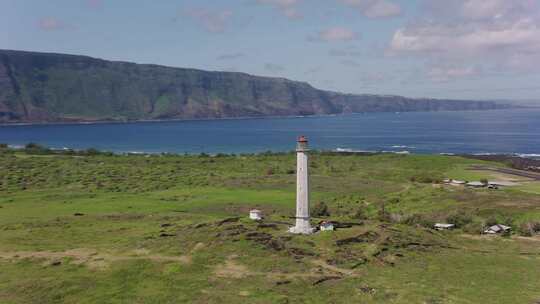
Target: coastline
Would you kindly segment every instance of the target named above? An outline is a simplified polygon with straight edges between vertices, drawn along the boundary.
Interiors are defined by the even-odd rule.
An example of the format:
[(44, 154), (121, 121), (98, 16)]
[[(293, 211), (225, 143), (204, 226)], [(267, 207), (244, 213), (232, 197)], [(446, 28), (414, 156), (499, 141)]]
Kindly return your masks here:
[[(411, 152), (407, 150), (398, 151), (382, 150), (364, 150), (344, 149), (339, 147), (331, 150), (325, 149), (313, 149), (311, 153), (320, 154), (351, 155), (373, 155), (390, 154), (408, 156), (436, 156), (459, 157), (483, 160), (494, 160), (501, 161), (507, 159), (524, 159), (538, 162), (538, 166), (540, 166), (540, 153), (449, 153), (431, 153)], [(231, 156), (243, 154), (248, 155), (277, 154), (287, 154), (294, 153), (294, 149), (287, 151), (264, 151), (228, 153), (224, 152), (213, 153), (199, 152), (188, 153), (160, 151), (162, 152), (138, 151), (119, 151), (97, 150), (92, 148), (84, 149), (78, 149), (67, 147), (60, 148), (54, 147), (46, 147), (42, 147), (47, 153), (54, 154), (85, 153), (89, 150), (94, 150), (99, 153), (105, 153), (117, 155), (139, 155), (143, 156), (160, 155), (174, 155), (178, 156), (187, 155), (206, 155), (212, 157), (220, 155)], [(7, 150), (16, 151), (24, 151), (26, 145), (11, 144), (7, 143)]]
[(112, 119), (94, 120), (57, 121), (29, 122), (0, 122), (0, 127), (19, 126), (37, 126), (60, 125), (87, 125), (110, 124), (150, 123), (175, 122), (209, 121), (247, 120), (276, 119), (299, 118), (307, 118), (328, 117), (341, 116), (358, 115), (377, 114), (386, 113), (390, 114), (403, 113), (434, 113), (457, 112), (472, 112), (499, 111), (518, 110), (528, 108), (540, 109), (540, 107), (511, 107), (509, 108), (479, 109), (465, 110), (422, 111), (402, 111), (398, 112), (392, 111), (380, 111), (360, 112), (344, 113), (324, 114), (302, 115), (271, 115), (251, 116), (229, 117), (203, 118), (183, 118), (161, 119), (150, 119), (116, 120)]

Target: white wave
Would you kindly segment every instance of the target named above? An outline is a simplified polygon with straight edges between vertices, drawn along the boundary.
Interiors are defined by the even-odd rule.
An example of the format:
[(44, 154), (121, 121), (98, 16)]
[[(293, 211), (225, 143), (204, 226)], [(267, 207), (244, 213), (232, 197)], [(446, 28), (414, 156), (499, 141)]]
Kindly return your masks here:
[(540, 154), (530, 153), (532, 154), (518, 154), (520, 153), (514, 155), (524, 158), (540, 158)]
[(10, 145), (12, 144), (8, 145), (9, 148), (14, 149), (23, 149), (26, 147), (23, 145)]
[(402, 149), (414, 149), (416, 148), (412, 146), (402, 145), (395, 145), (391, 146), (391, 148)]
[(335, 152), (348, 153), (376, 153), (379, 151), (365, 150), (358, 150), (347, 148), (339, 148), (339, 147), (335, 149)]

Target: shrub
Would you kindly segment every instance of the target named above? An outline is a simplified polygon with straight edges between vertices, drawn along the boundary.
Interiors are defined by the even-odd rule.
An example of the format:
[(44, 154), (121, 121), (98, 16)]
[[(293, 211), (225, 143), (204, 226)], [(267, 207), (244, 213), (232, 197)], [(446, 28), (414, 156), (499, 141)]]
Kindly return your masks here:
[(437, 176), (432, 176), (437, 174), (428, 172), (423, 172), (419, 174), (421, 175), (412, 176), (408, 179), (412, 182), (425, 183), (440, 183), (442, 179), (441, 177)]
[(390, 221), (395, 223), (399, 223), (403, 222), (405, 218), (403, 214), (401, 213), (390, 213), (389, 216)]
[(400, 202), (400, 198), (396, 197), (393, 198), (392, 197), (389, 201), (389, 204), (396, 204)]
[(319, 217), (331, 216), (327, 205), (323, 202), (319, 202), (312, 208), (311, 212), (314, 216)]
[(462, 229), (463, 231), (470, 234), (482, 234), (486, 225), (487, 224), (483, 221), (473, 221), (462, 227)]
[(51, 151), (47, 148), (36, 143), (28, 143), (25, 147), (25, 151), (26, 153), (39, 154), (45, 154), (50, 152)]
[(362, 220), (367, 219), (367, 216), (365, 206), (360, 206), (353, 215), (352, 218)]
[(489, 217), (486, 221), (486, 223), (485, 223), (487, 227), (488, 227), (498, 224), (498, 221), (496, 217), (492, 216), (493, 217)]
[(43, 146), (40, 145), (36, 143), (28, 143), (27, 145), (26, 143), (25, 149), (43, 149)]
[(84, 151), (84, 154), (91, 156), (98, 155), (100, 154), (100, 151), (94, 148), (89, 148)]
[(295, 174), (295, 170), (291, 169), (290, 169), (286, 171), (286, 174), (293, 175), (291, 174)]
[(406, 224), (414, 226), (420, 226), (428, 228), (433, 228), (435, 221), (434, 219), (429, 217), (425, 215), (418, 214), (414, 214), (409, 216), (403, 221)]
[(462, 211), (461, 212), (455, 213), (448, 216), (446, 220), (448, 223), (453, 224), (458, 228), (461, 228), (472, 222), (473, 220), (472, 216)]
[(480, 180), (481, 183), (485, 185), (487, 185), (489, 183), (488, 179), (484, 178)]
[(8, 147), (8, 145), (4, 143), (0, 143), (0, 149), (7, 149)]
[(540, 222), (525, 222), (527, 223), (522, 223), (519, 228), (519, 233), (523, 236), (532, 236), (540, 232)]
[(274, 168), (268, 168), (266, 171), (266, 175), (271, 176), (269, 175), (274, 175), (275, 171), (274, 172)]

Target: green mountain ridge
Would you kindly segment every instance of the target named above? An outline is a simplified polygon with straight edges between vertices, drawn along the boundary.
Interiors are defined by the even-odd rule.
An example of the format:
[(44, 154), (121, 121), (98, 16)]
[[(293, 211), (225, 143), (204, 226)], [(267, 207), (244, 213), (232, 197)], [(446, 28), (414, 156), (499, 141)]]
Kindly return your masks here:
[(0, 50), (0, 123), (21, 123), (88, 121), (166, 119), (194, 119), (310, 115), (374, 112), (464, 110), (487, 110), (513, 107), (507, 104), (494, 101), (478, 101), (435, 99), (415, 99), (398, 96), (345, 94), (316, 89), (307, 83), (280, 78), (261, 77), (237, 72), (213, 72), (193, 69), (177, 68), (155, 65), (103, 60), (85, 56), (6, 50)]

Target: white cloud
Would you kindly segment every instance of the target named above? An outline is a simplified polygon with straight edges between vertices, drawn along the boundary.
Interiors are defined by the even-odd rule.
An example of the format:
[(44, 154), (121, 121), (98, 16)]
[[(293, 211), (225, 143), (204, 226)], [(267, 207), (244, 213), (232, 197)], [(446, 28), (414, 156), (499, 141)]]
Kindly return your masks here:
[(399, 16), (401, 13), (401, 7), (397, 4), (393, 2), (385, 0), (336, 0), (339, 2), (359, 10), (360, 13), (369, 18), (385, 18)]
[(331, 49), (328, 53), (330, 56), (335, 57), (358, 57), (366, 54), (359, 49), (353, 46), (351, 46), (346, 48), (340, 49)]
[(68, 28), (68, 26), (64, 23), (58, 19), (53, 17), (47, 17), (40, 19), (38, 22), (38, 27), (42, 30), (49, 31), (62, 30)]
[(394, 80), (394, 76), (389, 74), (385, 74), (385, 73), (379, 71), (375, 72), (371, 72), (367, 71), (366, 72), (362, 72), (362, 73), (358, 78), (363, 86), (369, 87), (381, 85), (381, 84), (390, 82)]
[(266, 63), (264, 67), (266, 71), (273, 73), (281, 72), (285, 70), (286, 69), (282, 66), (277, 64), (270, 63)]
[(508, 48), (513, 48), (523, 50), (540, 50), (540, 28), (538, 24), (529, 19), (523, 19), (513, 23), (508, 23), (503, 26), (473, 26), (467, 25), (450, 27), (445, 25), (431, 24), (417, 25), (413, 27), (404, 29), (398, 29), (394, 35), (391, 44), (391, 49), (399, 51), (461, 53), (465, 52), (469, 53), (480, 54), (486, 51), (502, 51)]
[(358, 39), (359, 35), (353, 31), (346, 28), (340, 27), (333, 27), (319, 32), (316, 38), (310, 37), (310, 40), (317, 40), (329, 42), (342, 41), (350, 41)]
[(445, 82), (457, 79), (466, 78), (476, 76), (480, 74), (480, 70), (474, 67), (470, 66), (449, 66), (445, 67), (441, 66), (433, 66), (428, 70), (427, 75), (430, 80), (437, 82)]
[[(531, 71), (531, 65), (540, 71), (540, 65), (537, 60), (540, 56), (540, 20), (538, 12), (538, 2), (526, 0), (518, 1), (496, 0), (450, 0), (443, 2), (437, 2), (437, 5), (431, 4), (429, 12), (405, 26), (396, 30), (390, 43), (390, 51), (394, 54), (408, 54), (417, 55), (428, 60), (462, 65), (466, 62), (471, 66), (479, 62), (486, 66), (488, 70), (498, 69), (502, 71), (511, 72), (526, 67)], [(433, 69), (427, 72), (431, 79), (452, 79), (471, 76), (477, 72), (473, 68), (457, 68)]]
[(361, 67), (362, 65), (356, 61), (354, 60), (349, 59), (345, 59), (339, 62), (346, 67)]
[(230, 19), (233, 15), (232, 11), (228, 10), (222, 10), (214, 11), (207, 9), (199, 8), (201, 9), (193, 9), (186, 11), (187, 15), (195, 19), (203, 28), (209, 32), (214, 33), (223, 33), (227, 28), (229, 24)]
[(217, 57), (216, 59), (219, 60), (232, 60), (240, 58), (245, 57), (245, 54), (243, 53), (233, 53), (229, 54), (223, 54)]
[(297, 5), (302, 1), (300, 0), (257, 0), (257, 3), (261, 4), (270, 5), (277, 9), (285, 16), (290, 19), (299, 19), (303, 18), (302, 14), (298, 11)]
[(88, 6), (93, 9), (101, 9), (103, 6), (103, 0), (88, 0), (86, 1)]
[(519, 0), (515, 1), (503, 0), (464, 0), (466, 1), (461, 0), (460, 11), (462, 17), (474, 20), (481, 20), (502, 18), (506, 19), (530, 13), (532, 8), (533, 10), (535, 5), (535, 0)]

